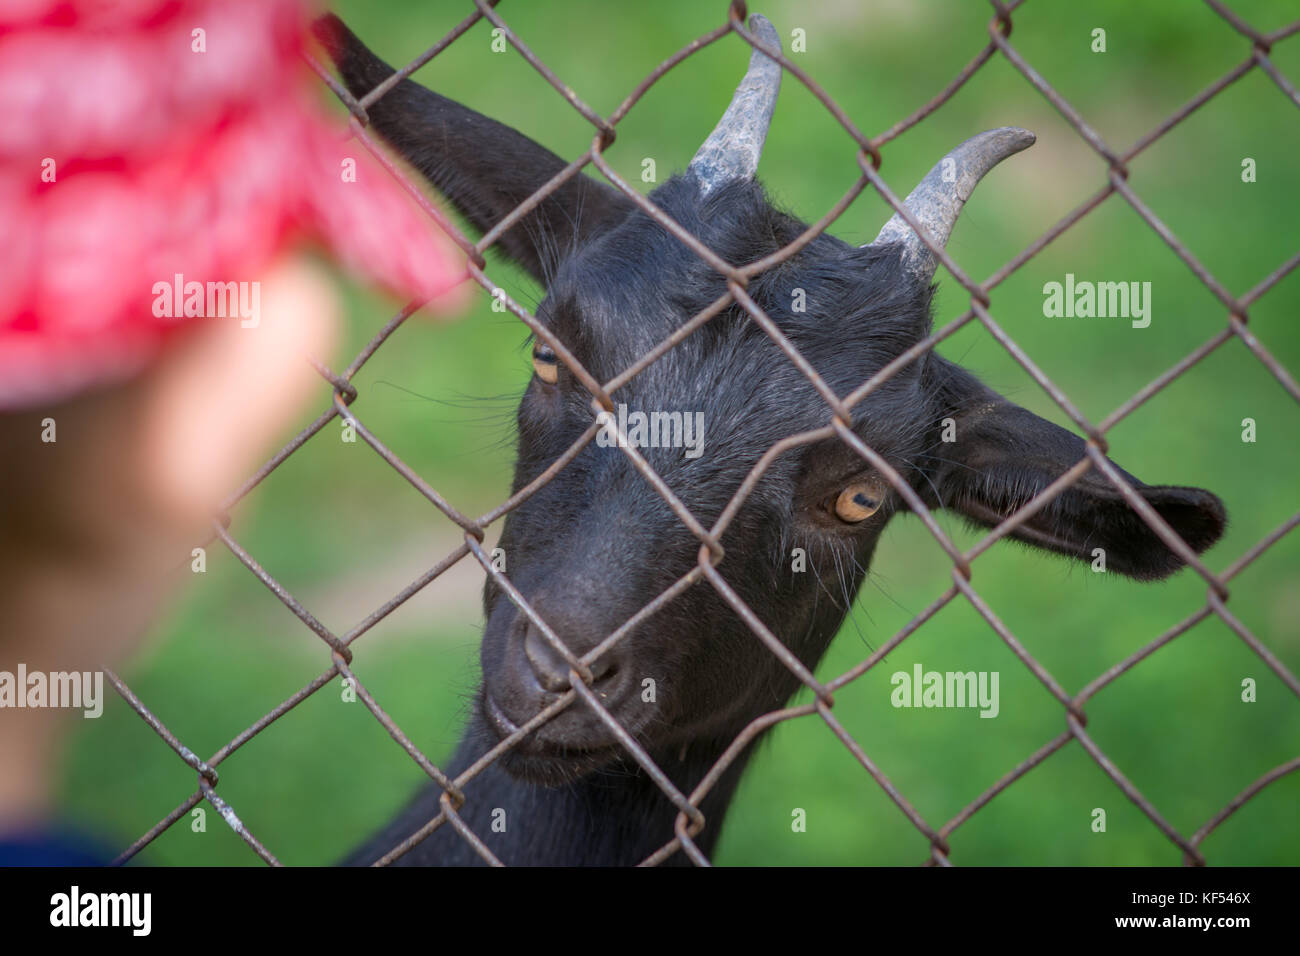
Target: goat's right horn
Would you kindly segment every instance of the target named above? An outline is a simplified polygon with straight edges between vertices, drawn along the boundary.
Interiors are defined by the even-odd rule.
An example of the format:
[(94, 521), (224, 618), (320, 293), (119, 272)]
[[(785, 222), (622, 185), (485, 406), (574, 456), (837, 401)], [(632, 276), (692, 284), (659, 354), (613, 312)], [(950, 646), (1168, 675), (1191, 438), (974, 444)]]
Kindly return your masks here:
[[(747, 73), (738, 87), (728, 108), (715, 128), (696, 153), (687, 170), (700, 181), (702, 194), (706, 196), (719, 187), (734, 180), (750, 180), (755, 175), (778, 95), (782, 71), (780, 64), (756, 47), (752, 52)], [(780, 53), (782, 49), (780, 38), (771, 23), (762, 15), (752, 14), (747, 23), (762, 47)]]
[[(937, 164), (905, 200), (904, 206), (941, 248), (946, 245), (962, 207), (984, 175), (1001, 161), (1033, 144), (1037, 138), (1029, 130), (1012, 127), (1004, 127), (980, 133), (959, 145)], [(902, 243), (903, 267), (921, 282), (928, 282), (936, 268), (936, 258), (900, 214), (895, 213), (869, 246), (873, 247)]]

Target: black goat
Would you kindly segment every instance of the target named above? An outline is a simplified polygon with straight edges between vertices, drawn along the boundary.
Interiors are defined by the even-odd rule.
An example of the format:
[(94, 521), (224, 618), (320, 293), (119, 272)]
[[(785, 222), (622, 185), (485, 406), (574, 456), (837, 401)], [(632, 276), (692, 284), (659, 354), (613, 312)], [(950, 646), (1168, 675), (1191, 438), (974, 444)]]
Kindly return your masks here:
[[(500, 239), (502, 248), (548, 287), (537, 316), (600, 382), (612, 379), (727, 291), (724, 279), (619, 191), (579, 175), (554, 192)], [(513, 584), (574, 655), (583, 655), (696, 565), (700, 545), (620, 449), (593, 442), (506, 519), (500, 540)], [(809, 669), (815, 667), (849, 610), (886, 523), (910, 505), (884, 475), (838, 437), (792, 450), (774, 459), (726, 529), (721, 570), (732, 589)], [(786, 702), (799, 683), (708, 583), (695, 583), (594, 660), (592, 689), (681, 791), (689, 793), (747, 723)], [(903, 478), (926, 507), (952, 509), (979, 526), (996, 525), (1086, 456), (1083, 440), (997, 395), (932, 350), (905, 366), (853, 408), (853, 432)], [(677, 810), (580, 699), (469, 783), (462, 819), (506, 863), (633, 864), (668, 840)], [(641, 413), (704, 411), (708, 442), (699, 456), (663, 446), (638, 449), (672, 492), (708, 528), (763, 453), (782, 438), (827, 424), (829, 409), (812, 385), (743, 309), (733, 304), (618, 389), (614, 399)], [(897, 214), (873, 243), (859, 248), (822, 234), (784, 262), (751, 279), (747, 291), (837, 395), (846, 395), (929, 333), (934, 256)], [(368, 108), (371, 125), (479, 229), (489, 229), (567, 165), (560, 158), (509, 128), (405, 79)], [(732, 104), (685, 172), (653, 191), (651, 201), (730, 264), (750, 264), (792, 242), (807, 226), (770, 205), (754, 176), (780, 80), (780, 66), (757, 49)], [(490, 577), (485, 588), (482, 680), (473, 716), (449, 768), (458, 773), (569, 689), (569, 664)], [(1019, 540), (1080, 560), (1103, 547), (1109, 568), (1141, 580), (1163, 579), (1183, 563), (1094, 468), (1011, 533)], [(592, 425), (591, 396), (550, 348), (536, 344), (533, 377), (520, 403), (515, 491), (534, 479)], [(1024, 129), (983, 132), (952, 151), (907, 199), (907, 208), (937, 243), (945, 244), (962, 205), (987, 170), (1034, 141)], [(1226, 519), (1221, 501), (1203, 489), (1149, 485), (1121, 474), (1197, 553), (1220, 538)], [(393, 73), (335, 18), (326, 17), (316, 29), (351, 92), (361, 97)], [(429, 788), (349, 862), (373, 861), (438, 813), (437, 792)], [(402, 864), (462, 864), (480, 859), (457, 833), (445, 825), (403, 857)], [(708, 822), (696, 842), (708, 854), (750, 751), (728, 768), (701, 806)], [(756, 16), (749, 23), (766, 49), (780, 49), (772, 25)], [(792, 570), (793, 548), (804, 548), (810, 568)], [(644, 679), (657, 682), (654, 703), (641, 699)], [(795, 308), (793, 290), (802, 289), (806, 309)]]

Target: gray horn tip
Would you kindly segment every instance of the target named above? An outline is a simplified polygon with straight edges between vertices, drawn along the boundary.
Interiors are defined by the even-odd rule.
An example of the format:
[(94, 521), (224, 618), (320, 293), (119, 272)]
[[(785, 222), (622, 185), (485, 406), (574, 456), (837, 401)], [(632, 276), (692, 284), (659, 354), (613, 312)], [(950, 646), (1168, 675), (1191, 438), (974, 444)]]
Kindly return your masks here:
[(1008, 146), (1008, 155), (1021, 151), (1035, 144), (1036, 136), (1032, 131), (1017, 127), (1001, 127), (987, 132), (991, 134), (995, 134)]
[(750, 180), (754, 178), (773, 113), (782, 75), (781, 65), (770, 54), (780, 55), (782, 47), (778, 32), (765, 17), (754, 13), (747, 22), (757, 45), (752, 49), (747, 72), (737, 88), (730, 104), (717, 126), (701, 146), (690, 163), (689, 172), (695, 176), (705, 197), (729, 182)]
[(760, 42), (761, 46), (780, 52), (782, 48), (780, 38), (773, 24), (763, 15), (755, 13), (748, 18), (748, 27)]
[[(1017, 127), (1002, 127), (985, 131), (969, 139), (948, 155), (962, 168), (956, 170), (958, 181), (957, 191), (960, 201), (964, 202), (985, 174), (1006, 159), (1032, 146), (1036, 141), (1036, 137), (1031, 131)], [(952, 212), (954, 217), (960, 206)]]
[[(1016, 127), (1003, 127), (984, 131), (963, 142), (940, 161), (906, 199), (904, 206), (941, 247), (946, 244), (962, 207), (984, 175), (1004, 160), (1034, 144), (1037, 137), (1028, 130)], [(904, 264), (919, 278), (928, 279), (934, 273), (934, 256), (900, 214), (894, 214), (870, 246), (902, 243)]]
[(1028, 148), (1036, 142), (1036, 135), (1028, 130), (1017, 127), (1000, 127), (975, 134), (948, 155), (961, 165), (961, 173), (968, 174), (970, 189), (987, 172), (1007, 158)]

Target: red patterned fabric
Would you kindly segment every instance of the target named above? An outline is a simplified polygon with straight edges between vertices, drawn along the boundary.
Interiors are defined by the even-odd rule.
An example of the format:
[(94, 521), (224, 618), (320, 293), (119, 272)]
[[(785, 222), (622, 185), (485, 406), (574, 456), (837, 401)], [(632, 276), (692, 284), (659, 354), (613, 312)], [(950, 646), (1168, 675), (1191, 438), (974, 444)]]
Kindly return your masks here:
[[(290, 246), (316, 239), (333, 257), (402, 296), (432, 297), (447, 291), (463, 274), (463, 257), (403, 191), (320, 107), (319, 83), (300, 59), (311, 9), (298, 0), (6, 0), (0, 10), (0, 362), (0, 408), (29, 404), (130, 375), (149, 361), (178, 328), (200, 321), (233, 321), (155, 316), (156, 283), (252, 281)], [(344, 160), (356, 160), (355, 181), (346, 181)]]

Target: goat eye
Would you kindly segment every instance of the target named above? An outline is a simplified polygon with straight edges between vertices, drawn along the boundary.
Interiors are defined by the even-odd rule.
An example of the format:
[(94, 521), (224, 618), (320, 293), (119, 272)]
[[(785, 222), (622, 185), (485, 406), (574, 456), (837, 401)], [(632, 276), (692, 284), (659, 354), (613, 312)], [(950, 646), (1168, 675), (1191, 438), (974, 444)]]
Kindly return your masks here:
[(883, 500), (883, 493), (874, 483), (858, 482), (844, 488), (837, 497), (834, 508), (836, 515), (842, 520), (849, 523), (857, 523), (865, 520), (879, 509)]
[(533, 355), (533, 366), (536, 374), (543, 382), (553, 385), (557, 382), (559, 369), (558, 358), (554, 350), (540, 342), (534, 346)]

